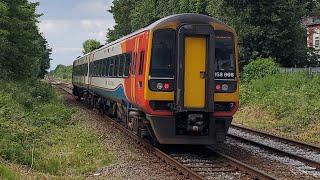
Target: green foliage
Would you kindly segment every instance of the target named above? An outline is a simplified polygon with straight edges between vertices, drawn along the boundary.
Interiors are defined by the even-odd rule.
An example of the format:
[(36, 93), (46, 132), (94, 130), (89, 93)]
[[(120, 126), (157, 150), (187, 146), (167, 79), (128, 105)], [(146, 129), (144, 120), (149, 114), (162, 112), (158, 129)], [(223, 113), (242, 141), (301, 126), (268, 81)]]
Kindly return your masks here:
[(235, 28), (239, 36), (240, 50), (241, 58), (246, 61), (260, 57), (273, 57), (283, 66), (303, 66), (308, 62), (306, 42), (306, 30), (302, 25), (301, 19), (309, 14), (310, 10), (310, 4), (313, 0), (302, 1), (302, 0), (293, 1), (279, 0), (272, 1), (266, 0), (261, 0), (253, 2), (246, 0), (237, 1), (233, 0), (221, 1), (223, 0), (215, 0), (210, 2), (207, 10), (211, 15), (223, 20), (228, 24)]
[(153, 0), (140, 0), (136, 1), (130, 0), (114, 0), (110, 11), (113, 15), (116, 23), (113, 30), (109, 29), (107, 34), (108, 42), (113, 41), (134, 31), (146, 26), (155, 21), (166, 16), (179, 13), (185, 13), (190, 12), (206, 14), (206, 7), (208, 3), (208, 0)]
[(108, 29), (107, 38), (107, 42), (110, 42), (115, 40), (121, 37), (131, 33), (133, 30), (131, 26), (131, 21), (130, 16), (131, 10), (135, 8), (136, 7), (136, 3), (140, 1), (132, 0), (113, 0), (113, 5), (109, 11), (111, 14), (112, 12), (116, 24), (113, 29)]
[(109, 29), (107, 37), (109, 42), (117, 39), (147, 25), (156, 20), (169, 15), (180, 13), (196, 13), (207, 14), (224, 21), (231, 26), (235, 28), (239, 36), (240, 52), (242, 62), (247, 62), (251, 59), (255, 59), (259, 57), (267, 58), (271, 57), (275, 58), (277, 62), (283, 66), (301, 66), (310, 65), (313, 57), (308, 56), (308, 51), (305, 40), (306, 38), (306, 31), (301, 22), (302, 18), (318, 11), (313, 7), (320, 7), (318, 1), (310, 0), (298, 0), (294, 1), (280, 0), (273, 1), (265, 0), (259, 0), (254, 2), (247, 0), (180, 0), (140, 0), (136, 1), (130, 0), (115, 0), (110, 11), (114, 16), (116, 23), (113, 30)]
[(15, 172), (8, 167), (5, 166), (0, 164), (0, 179), (7, 180), (14, 180), (21, 179), (21, 177)]
[(320, 125), (320, 113), (319, 109), (320, 105), (319, 98), (320, 100), (320, 76), (315, 76), (311, 78), (307, 75), (302, 73), (297, 73), (293, 74), (279, 74), (269, 75), (259, 79), (253, 80), (247, 83), (243, 83), (241, 86), (241, 107), (254, 107), (256, 108), (260, 107), (276, 117), (276, 121), (274, 127), (281, 130), (281, 131), (288, 132), (304, 133), (306, 129), (316, 124)]
[(45, 39), (39, 31), (37, 25), (38, 19), (40, 15), (36, 14), (36, 8), (39, 3), (32, 3), (25, 0), (0, 0), (0, 67), (1, 71), (0, 74), (4, 74), (13, 79), (25, 79), (30, 78), (43, 77), (49, 67), (51, 49), (48, 48), (48, 45)]
[[(49, 84), (38, 82), (20, 83), (1, 82), (0, 95), (0, 159), (21, 164), (40, 172), (60, 176), (79, 176), (87, 173), (97, 168), (110, 163), (110, 158), (98, 136), (89, 129), (83, 120), (84, 117), (79, 117), (80, 111), (68, 107), (61, 102), (55, 94), (51, 86)], [(8, 169), (0, 167), (0, 177), (10, 177), (14, 175)]]
[(57, 79), (64, 81), (68, 81), (70, 82), (72, 78), (72, 75), (73, 67), (71, 64), (70, 66), (58, 65), (55, 70), (54, 69), (51, 73), (50, 71), (50, 75)]
[(253, 61), (244, 67), (244, 69), (242, 73), (243, 80), (248, 82), (249, 81), (256, 79), (262, 78), (268, 75), (279, 73), (279, 66), (275, 61), (274, 59), (270, 58), (258, 58), (258, 59)]
[(99, 41), (92, 39), (88, 39), (90, 40), (86, 40), (83, 44), (83, 53), (86, 54), (95, 50), (96, 49), (98, 49), (101, 45)]

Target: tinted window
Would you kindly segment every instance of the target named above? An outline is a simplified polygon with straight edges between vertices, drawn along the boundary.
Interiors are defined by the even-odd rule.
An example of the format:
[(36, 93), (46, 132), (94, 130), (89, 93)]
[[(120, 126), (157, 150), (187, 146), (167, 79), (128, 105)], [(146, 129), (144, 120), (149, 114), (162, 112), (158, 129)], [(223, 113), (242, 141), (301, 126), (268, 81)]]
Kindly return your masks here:
[(234, 41), (233, 34), (229, 32), (221, 31), (216, 31), (215, 34), (216, 38), (215, 47), (215, 54), (216, 64), (215, 68), (216, 70), (225, 71), (234, 71), (235, 69), (234, 49)]
[(119, 68), (119, 56), (116, 56), (114, 57), (115, 61), (115, 66), (114, 70), (115, 68), (114, 73), (114, 77), (117, 77), (118, 76)]
[(175, 30), (169, 29), (165, 29), (163, 30), (159, 30), (154, 32), (153, 36), (152, 57), (151, 64), (150, 75), (154, 77), (173, 77), (174, 75), (174, 66), (175, 52), (174, 54), (175, 48)]
[(109, 74), (110, 62), (110, 58), (107, 58), (106, 61), (107, 61), (106, 66), (106, 75), (108, 78)]
[(124, 67), (125, 65), (124, 70), (124, 76), (127, 76), (125, 77), (129, 76), (130, 71), (131, 59), (131, 53), (127, 53), (126, 55), (125, 53), (125, 62)]
[(136, 63), (137, 57), (137, 53), (135, 52), (133, 56), (132, 65), (132, 72), (130, 72), (134, 75), (135, 75), (136, 69)]
[(122, 77), (123, 76), (124, 64), (125, 59), (125, 55), (119, 55), (119, 74), (118, 72), (119, 77)]
[(143, 51), (141, 51), (140, 56), (140, 62), (139, 71), (139, 75), (142, 75), (143, 73), (144, 64), (144, 60), (145, 52)]
[(112, 77), (113, 76), (114, 68), (114, 58), (112, 57), (110, 58), (109, 59), (110, 63), (109, 68), (109, 77)]

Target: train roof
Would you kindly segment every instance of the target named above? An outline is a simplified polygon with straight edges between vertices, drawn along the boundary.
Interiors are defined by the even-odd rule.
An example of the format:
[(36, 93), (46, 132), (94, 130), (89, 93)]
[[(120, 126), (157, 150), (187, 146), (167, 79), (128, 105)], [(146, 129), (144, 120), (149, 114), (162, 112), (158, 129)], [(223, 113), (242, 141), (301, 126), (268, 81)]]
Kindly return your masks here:
[(183, 13), (181, 14), (177, 14), (165, 17), (143, 28), (136, 31), (117, 40), (106, 44), (103, 46), (97, 49), (78, 58), (76, 60), (80, 59), (90, 54), (104, 49), (108, 47), (118, 43), (136, 35), (141, 33), (145, 31), (152, 30), (162, 26), (168, 23), (172, 23), (172, 22), (180, 24), (187, 23), (209, 24), (216, 23), (226, 26), (231, 29), (233, 29), (232, 28), (221, 21), (218, 20), (212, 17), (206, 15), (193, 13)]

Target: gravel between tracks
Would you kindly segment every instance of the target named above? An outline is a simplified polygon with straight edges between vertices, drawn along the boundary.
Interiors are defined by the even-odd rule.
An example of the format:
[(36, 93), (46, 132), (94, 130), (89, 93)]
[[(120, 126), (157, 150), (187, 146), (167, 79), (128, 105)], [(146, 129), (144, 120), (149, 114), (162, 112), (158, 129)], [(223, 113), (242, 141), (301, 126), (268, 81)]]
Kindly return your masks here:
[(276, 177), (280, 179), (318, 179), (319, 177), (315, 174), (310, 173), (306, 168), (304, 172), (300, 169), (296, 169), (299, 164), (295, 164), (298, 162), (288, 158), (282, 157), (277, 155), (261, 149), (257, 147), (245, 144), (235, 140), (228, 138), (225, 143), (221, 145), (218, 149), (234, 158), (243, 162), (251, 165), (259, 169), (268, 173), (268, 174), (272, 174)]
[(94, 172), (93, 172), (86, 176), (87, 179), (183, 179), (184, 177), (177, 172), (173, 167), (161, 161), (155, 156), (139, 146), (129, 138), (128, 139), (125, 135), (115, 128), (109, 123), (106, 120), (99, 112), (90, 110), (84, 105), (79, 104), (74, 97), (61, 90), (58, 91), (65, 96), (63, 96), (65, 101), (68, 105), (80, 108), (83, 116), (87, 119), (92, 129), (96, 131), (102, 137), (107, 149), (114, 158), (113, 162), (110, 166), (101, 168)]

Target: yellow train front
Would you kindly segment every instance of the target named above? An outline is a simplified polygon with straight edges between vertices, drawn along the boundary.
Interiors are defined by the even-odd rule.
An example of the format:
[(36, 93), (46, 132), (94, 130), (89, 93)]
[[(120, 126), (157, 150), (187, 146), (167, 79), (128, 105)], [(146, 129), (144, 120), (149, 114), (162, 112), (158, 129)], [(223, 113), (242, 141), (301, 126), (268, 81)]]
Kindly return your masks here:
[(166, 109), (173, 114), (165, 116), (155, 113), (146, 116), (152, 126), (153, 132), (158, 141), (162, 144), (213, 144), (224, 140), (234, 114), (237, 111), (239, 103), (239, 84), (237, 56), (236, 35), (234, 30), (228, 26), (210, 17), (201, 15), (191, 14), (183, 14), (185, 15), (172, 16), (161, 21), (153, 31), (152, 46), (149, 53), (151, 62), (148, 71), (148, 76), (146, 82), (149, 86), (145, 90), (146, 99), (150, 101), (153, 109), (164, 110)]
[[(138, 31), (87, 55), (87, 61), (82, 61), (90, 65), (84, 67), (90, 69), (88, 73), (84, 73), (86, 79), (81, 87), (74, 83), (77, 96), (86, 94), (90, 102), (108, 102), (99, 107), (109, 105), (108, 111), (112, 111), (127, 127), (142, 137), (150, 136), (160, 144), (197, 144), (206, 145), (224, 141), (233, 117), (239, 106), (239, 79), (236, 34), (232, 28), (221, 22), (211, 17), (197, 14), (179, 14), (164, 18)], [(124, 64), (131, 67), (123, 67), (128, 71), (125, 76), (119, 77), (93, 77), (91, 72), (98, 55), (103, 58), (102, 52), (106, 52), (105, 57), (121, 53), (127, 60)], [(93, 82), (100, 78), (101, 86)], [(112, 91), (111, 85), (115, 87)]]

